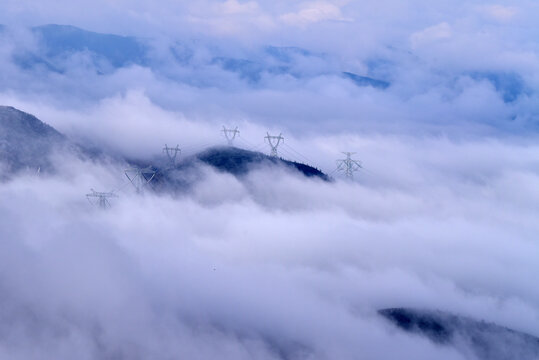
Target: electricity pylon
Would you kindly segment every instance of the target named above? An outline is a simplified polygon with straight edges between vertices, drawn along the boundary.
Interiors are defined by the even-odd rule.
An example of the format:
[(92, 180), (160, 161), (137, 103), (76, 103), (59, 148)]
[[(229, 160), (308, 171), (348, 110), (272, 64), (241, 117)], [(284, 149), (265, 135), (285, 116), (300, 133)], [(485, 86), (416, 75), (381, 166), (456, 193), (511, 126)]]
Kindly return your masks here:
[(353, 173), (358, 170), (363, 167), (362, 166), (360, 162), (355, 160), (351, 158), (351, 155), (356, 154), (353, 152), (344, 152), (342, 153), (346, 155), (346, 159), (343, 159), (337, 160), (337, 170), (342, 171), (344, 172), (346, 177), (349, 179), (353, 179)]
[[(281, 141), (282, 140), (284, 144), (284, 139), (280, 133), (278, 136), (274, 136), (270, 135), (267, 131), (267, 136), (263, 139), (267, 139), (268, 144), (270, 145), (271, 151), (270, 156), (275, 157), (279, 156), (278, 155), (277, 150), (279, 145)], [(275, 143), (273, 142), (276, 141)]]
[(125, 170), (124, 172), (126, 176), (135, 188), (137, 193), (141, 193), (146, 185), (151, 182), (151, 180), (156, 176), (156, 171), (151, 168), (151, 166), (147, 166), (149, 167), (143, 168), (134, 167)]
[(223, 128), (222, 132), (223, 132), (228, 144), (228, 146), (233, 146), (233, 142), (236, 137), (240, 132), (239, 133), (238, 127), (236, 127), (233, 129), (227, 129), (224, 125)]
[(164, 149), (163, 147), (163, 152), (166, 153), (167, 156), (169, 160), (171, 169), (172, 168), (174, 168), (176, 164), (176, 158), (179, 153), (181, 154), (181, 150), (178, 145), (174, 148), (168, 147), (166, 143)]
[[(111, 205), (109, 201), (109, 198), (117, 197), (119, 196), (112, 192), (97, 192), (93, 189), (90, 189), (92, 193), (86, 194), (86, 196), (88, 200), (92, 205), (97, 206), (102, 209), (107, 209), (111, 207)], [(94, 199), (94, 201), (91, 200)]]

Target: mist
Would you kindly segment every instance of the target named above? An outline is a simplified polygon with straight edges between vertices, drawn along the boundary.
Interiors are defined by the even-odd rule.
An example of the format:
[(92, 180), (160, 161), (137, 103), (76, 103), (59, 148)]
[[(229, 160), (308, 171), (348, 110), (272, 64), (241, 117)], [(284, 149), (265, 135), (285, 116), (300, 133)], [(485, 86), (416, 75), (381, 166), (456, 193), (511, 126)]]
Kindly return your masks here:
[[(438, 347), (421, 338), (399, 334), (375, 315), (376, 309), (395, 306), (423, 307), (451, 311), (537, 335), (539, 293), (535, 285), (537, 242), (538, 181), (537, 146), (482, 140), (459, 144), (445, 139), (413, 140), (392, 137), (366, 138), (326, 138), (324, 143), (356, 144), (365, 156), (365, 171), (356, 175), (357, 182), (308, 180), (286, 171), (260, 169), (241, 179), (206, 168), (204, 179), (188, 193), (177, 196), (151, 194), (137, 195), (128, 184), (106, 212), (86, 204), (84, 197), (89, 188), (112, 189), (122, 184), (122, 167), (96, 165), (71, 159), (59, 159), (60, 173), (55, 176), (24, 175), (0, 186), (3, 239), (2, 243), (2, 315), (7, 339), (1, 343), (5, 356), (11, 358), (69, 358), (84, 353), (89, 358), (173, 358), (186, 356), (197, 358), (393, 358), (397, 356), (420, 358), (467, 358), (452, 348)], [(322, 139), (306, 139), (300, 147), (315, 148)], [(384, 158), (383, 164), (374, 165), (377, 156)]]
[[(82, 146), (100, 149), (109, 157), (91, 159), (60, 152), (50, 155), (56, 171), (39, 174), (29, 168), (0, 183), (0, 359), (476, 359), (478, 355), (463, 346), (448, 346), (399, 330), (376, 312), (380, 309), (398, 307), (438, 310), (490, 323), (539, 337), (539, 289), (535, 277), (539, 270), (539, 146), (537, 141), (539, 69), (536, 20), (539, 9), (533, 1), (435, 3), (422, 1), (351, 2), (347, 1), (284, 2), (246, 1), (159, 2), (93, 1), (28, 2), (6, 0), (0, 7), (0, 66), (0, 103), (31, 113)], [(314, 166), (332, 177), (333, 182), (307, 177), (283, 167), (260, 166), (239, 177), (199, 163), (195, 183), (179, 192), (145, 190), (138, 194), (123, 173), (130, 160), (150, 162), (163, 158), (163, 145), (181, 146), (180, 162), (211, 146), (227, 143), (220, 132), (223, 125), (241, 130), (234, 146), (269, 153), (265, 135), (282, 133), (286, 141), (279, 149), (280, 157)], [(71, 25), (94, 32), (132, 37), (145, 50), (143, 61), (130, 59), (118, 66), (90, 49), (56, 51), (34, 27), (49, 24)], [(335, 164), (347, 150), (363, 165), (351, 180), (344, 177)], [(90, 189), (115, 192), (110, 209), (102, 210), (86, 201)], [(387, 84), (379, 86), (354, 83), (342, 73), (350, 72)]]

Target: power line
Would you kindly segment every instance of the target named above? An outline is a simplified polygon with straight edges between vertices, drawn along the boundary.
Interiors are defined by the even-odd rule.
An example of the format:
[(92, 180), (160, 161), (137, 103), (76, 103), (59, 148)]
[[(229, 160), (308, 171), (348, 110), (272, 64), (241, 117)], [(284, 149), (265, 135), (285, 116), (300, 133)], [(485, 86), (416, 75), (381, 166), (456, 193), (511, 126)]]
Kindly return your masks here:
[(184, 154), (193, 154), (199, 151), (204, 150), (211, 146), (216, 145), (213, 143), (198, 143), (194, 144), (185, 146), (182, 147)]
[[(246, 143), (249, 145), (251, 150), (257, 152), (255, 151), (259, 151), (266, 146), (266, 143), (264, 142), (262, 143), (258, 143), (257, 145), (253, 145), (250, 143)], [(240, 138), (240, 139), (244, 140), (241, 138)]]
[[(294, 159), (296, 158), (294, 154), (289, 151), (285, 148), (281, 148), (281, 150), (279, 156), (281, 158), (285, 159), (289, 161), (295, 161)], [(286, 158), (283, 158), (283, 154), (286, 155)]]
[(266, 145), (265, 142), (261, 144), (255, 145), (247, 140), (243, 137), (239, 136), (238, 139), (246, 144), (250, 150), (253, 150), (261, 147)]
[(303, 158), (303, 159), (309, 163), (309, 164), (314, 165), (314, 161), (309, 158), (305, 156), (301, 153), (300, 152), (295, 150), (294, 148), (287, 144), (283, 144), (284, 146), (288, 148), (296, 154)]

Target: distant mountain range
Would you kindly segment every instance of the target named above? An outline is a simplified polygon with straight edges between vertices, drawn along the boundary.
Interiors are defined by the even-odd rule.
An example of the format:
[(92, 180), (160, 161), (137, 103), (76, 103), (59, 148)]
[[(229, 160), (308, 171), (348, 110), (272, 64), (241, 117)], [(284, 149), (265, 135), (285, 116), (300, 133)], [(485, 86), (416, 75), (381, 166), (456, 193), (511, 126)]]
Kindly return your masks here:
[[(389, 58), (369, 61), (365, 64), (367, 73), (359, 74), (352, 71), (328, 54), (316, 53), (303, 48), (286, 46), (265, 46), (242, 56), (231, 56), (214, 46), (206, 46), (203, 57), (196, 55), (200, 44), (190, 41), (174, 41), (159, 50), (152, 39), (99, 33), (85, 30), (73, 26), (52, 24), (34, 27), (29, 30), (37, 40), (37, 46), (32, 48), (25, 47), (17, 48), (12, 55), (14, 63), (23, 71), (41, 71), (62, 74), (69, 70), (77, 62), (99, 74), (109, 74), (119, 69), (135, 65), (151, 69), (158, 74), (174, 81), (192, 83), (198, 86), (215, 86), (211, 81), (185, 77), (185, 67), (190, 69), (202, 77), (208, 68), (217, 67), (252, 85), (258, 85), (266, 75), (284, 75), (299, 79), (307, 79), (322, 76), (337, 76), (348, 80), (357, 87), (368, 87), (384, 90), (392, 86), (390, 79), (380, 78), (373, 74), (389, 73), (394, 60)], [(505, 102), (513, 102), (523, 94), (530, 92), (523, 78), (515, 72), (474, 70), (461, 73), (453, 76), (467, 76), (476, 80), (490, 82), (500, 94)], [(0, 25), (0, 35), (4, 34), (4, 42), (17, 42), (16, 38), (9, 38), (9, 27)], [(378, 68), (386, 69), (381, 73)]]
[[(327, 55), (314, 53), (297, 47), (283, 47), (267, 46), (245, 57), (231, 57), (220, 53), (218, 49), (212, 49), (212, 54), (203, 59), (195, 58), (195, 48), (185, 43), (177, 42), (170, 44), (165, 51), (156, 51), (151, 39), (97, 33), (66, 25), (46, 25), (30, 28), (38, 43), (37, 48), (22, 48), (14, 53), (13, 60), (22, 70), (39, 70), (62, 74), (69, 70), (73, 63), (73, 57), (79, 57), (76, 61), (85, 61), (85, 66), (91, 66), (98, 74), (107, 74), (124, 67), (135, 65), (149, 68), (174, 80), (180, 80), (170, 67), (187, 67), (214, 66), (231, 73), (252, 84), (258, 83), (265, 74), (291, 76), (295, 78), (308, 78), (328, 75), (339, 76), (349, 80), (357, 86), (384, 89), (391, 85), (388, 81), (354, 73), (336, 68), (328, 59)], [(313, 68), (304, 65), (311, 62), (316, 62), (317, 66)], [(7, 27), (0, 27), (0, 32), (7, 32)]]
[[(5, 174), (12, 175), (22, 170), (28, 170), (34, 172), (54, 172), (54, 164), (50, 159), (54, 154), (66, 153), (89, 159), (97, 160), (106, 156), (118, 158), (115, 154), (106, 154), (96, 150), (90, 150), (86, 147), (73, 142), (50, 126), (31, 115), (9, 106), (0, 106), (0, 162), (7, 167)], [(174, 167), (170, 167), (164, 159), (157, 160), (152, 163), (143, 161), (119, 159), (124, 163), (143, 168), (148, 168), (156, 172), (155, 180), (151, 183), (156, 189), (165, 190), (173, 190), (190, 185), (184, 174), (187, 172), (196, 173), (199, 165), (204, 164), (212, 167), (218, 171), (229, 173), (235, 176), (242, 177), (254, 169), (262, 167), (280, 167), (308, 177), (316, 178), (326, 181), (331, 180), (328, 176), (319, 170), (309, 165), (269, 156), (262, 153), (233, 147), (215, 146), (180, 161)], [(193, 180), (193, 175), (188, 177)]]

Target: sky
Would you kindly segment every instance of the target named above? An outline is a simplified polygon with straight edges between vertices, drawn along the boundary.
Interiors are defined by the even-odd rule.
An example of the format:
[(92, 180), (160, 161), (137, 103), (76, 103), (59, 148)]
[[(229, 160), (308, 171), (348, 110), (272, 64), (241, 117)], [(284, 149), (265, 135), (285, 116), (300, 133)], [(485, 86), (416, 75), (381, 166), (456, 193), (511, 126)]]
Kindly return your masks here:
[[(0, 359), (215, 359), (476, 359), (468, 348), (436, 345), (421, 337), (400, 332), (375, 313), (379, 309), (393, 307), (435, 309), (490, 322), (539, 336), (539, 289), (535, 277), (539, 270), (539, 149), (537, 133), (539, 121), (539, 4), (532, 0), (497, 1), (234, 1), (128, 1), (124, 0), (56, 1), (3, 0), (0, 4), (0, 23), (8, 28), (0, 36), (0, 105), (10, 105), (36, 116), (77, 142), (128, 158), (148, 159), (162, 154), (162, 145), (181, 145), (183, 158), (211, 145), (226, 143), (219, 131), (223, 125), (240, 127), (239, 147), (268, 152), (263, 136), (282, 132), (286, 145), (279, 148), (282, 157), (314, 165), (337, 179), (331, 183), (307, 179), (281, 169), (261, 168), (240, 179), (202, 167), (203, 176), (187, 194), (136, 194), (124, 178), (123, 163), (86, 161), (61, 152), (51, 157), (58, 170), (55, 175), (20, 174), (0, 185)], [(134, 37), (148, 48), (148, 62), (115, 66), (88, 51), (68, 51), (49, 56), (43, 39), (29, 28), (47, 24), (71, 25), (88, 31)], [(343, 157), (342, 151), (352, 151), (363, 167), (349, 182), (336, 169), (336, 160)], [(256, 80), (220, 65), (222, 58), (248, 60), (262, 68)], [(85, 200), (90, 189), (118, 192), (110, 210), (100, 211)], [(343, 71), (389, 82), (387, 89), (356, 85), (341, 75)], [(298, 48), (281, 72), (274, 70), (283, 65), (265, 50), (269, 46)], [(21, 66), (21, 53), (45, 59), (62, 70), (56, 73), (43, 65)]]

